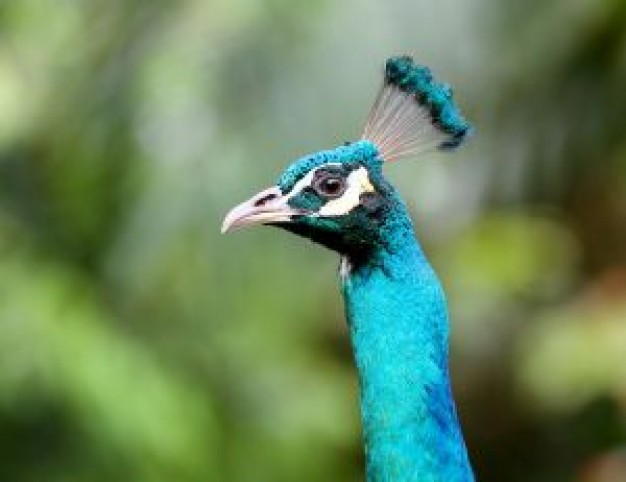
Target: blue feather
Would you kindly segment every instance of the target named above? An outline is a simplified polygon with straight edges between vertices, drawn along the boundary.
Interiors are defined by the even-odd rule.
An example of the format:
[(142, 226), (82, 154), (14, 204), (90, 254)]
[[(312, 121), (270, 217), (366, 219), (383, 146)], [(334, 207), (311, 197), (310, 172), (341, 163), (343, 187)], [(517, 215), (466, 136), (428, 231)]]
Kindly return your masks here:
[(452, 139), (444, 143), (443, 147), (448, 148), (458, 146), (470, 131), (470, 125), (462, 116), (454, 103), (452, 88), (447, 84), (440, 84), (435, 81), (430, 70), (426, 67), (414, 64), (413, 58), (406, 56), (394, 57), (387, 60), (385, 70), (385, 83), (398, 86), (402, 91), (413, 94), (418, 103), (429, 109), (434, 123), (438, 124), (443, 131), (450, 135)]
[[(368, 481), (409, 482), (469, 482), (474, 480), (454, 407), (448, 369), (448, 317), (444, 294), (438, 279), (419, 246), (405, 205), (396, 191), (384, 178), (382, 171), (383, 162), (375, 145), (369, 141), (364, 140), (308, 155), (292, 163), (280, 177), (278, 184), (282, 192), (287, 193), (310, 171), (327, 164), (340, 164), (349, 168), (365, 166), (373, 184), (384, 193), (389, 203), (384, 223), (380, 226), (377, 240), (364, 258), (350, 257), (351, 268), (341, 279), (348, 324), (361, 386), (361, 411), (366, 452)], [(312, 231), (303, 234), (312, 237), (313, 232), (323, 227), (326, 220), (317, 218), (310, 225)]]
[(444, 295), (439, 282), (418, 244), (406, 209), (399, 196), (395, 196), (393, 212), (383, 229), (383, 240), (378, 249), (361, 264), (355, 264), (342, 281), (346, 311), (361, 388), (361, 406), (367, 465), (367, 481), (410, 482), (469, 482), (474, 480), (453, 402), (448, 369), (448, 317)]
[(420, 248), (406, 207), (395, 189), (382, 175), (383, 163), (433, 147), (447, 149), (456, 147), (466, 138), (471, 128), (454, 103), (451, 86), (436, 82), (428, 68), (414, 64), (410, 57), (393, 57), (386, 62), (384, 85), (369, 117), (362, 140), (312, 154), (294, 161), (281, 175), (276, 186), (263, 191), (235, 208), (225, 218), (223, 229), (257, 223), (270, 223), (342, 253), (341, 281), (346, 313), (360, 384), (360, 398), (368, 482), (470, 482), (474, 479), (453, 401), (448, 365), (448, 317), (444, 293), (437, 277)]

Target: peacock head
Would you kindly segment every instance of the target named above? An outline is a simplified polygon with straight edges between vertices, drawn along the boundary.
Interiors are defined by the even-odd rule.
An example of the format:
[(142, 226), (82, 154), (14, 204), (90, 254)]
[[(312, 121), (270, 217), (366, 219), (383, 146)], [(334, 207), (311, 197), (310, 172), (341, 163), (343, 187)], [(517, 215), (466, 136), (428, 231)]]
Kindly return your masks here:
[(226, 217), (222, 228), (224, 232), (236, 227), (260, 224), (274, 225), (305, 237), (342, 253), (365, 249), (380, 241), (380, 229), (393, 200), (393, 190), (382, 175), (382, 160), (375, 145), (366, 139), (353, 143), (347, 143), (332, 150), (322, 151), (296, 160), (282, 173), (276, 185), (259, 193), (233, 209)]
[(262, 191), (230, 211), (223, 222), (222, 233), (238, 227), (260, 224), (274, 225), (310, 239), (341, 253), (348, 255), (369, 250), (384, 241), (384, 227), (394, 217), (401, 202), (394, 189), (385, 179), (382, 173), (383, 164), (400, 158), (435, 149), (451, 149), (457, 147), (468, 135), (471, 129), (454, 104), (450, 87), (436, 82), (427, 68), (415, 64), (410, 57), (395, 57), (387, 60), (383, 85), (368, 118), (361, 140), (307, 156), (297, 160), (287, 167), (275, 186)]

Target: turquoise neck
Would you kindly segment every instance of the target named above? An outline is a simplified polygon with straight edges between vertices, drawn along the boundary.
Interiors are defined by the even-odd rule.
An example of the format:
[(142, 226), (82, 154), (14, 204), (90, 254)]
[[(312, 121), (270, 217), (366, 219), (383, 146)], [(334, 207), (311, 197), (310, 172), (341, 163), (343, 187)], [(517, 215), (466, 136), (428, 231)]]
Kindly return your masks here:
[(342, 277), (346, 311), (360, 384), (361, 412), (367, 464), (367, 482), (465, 482), (474, 481), (452, 398), (448, 367), (448, 323), (445, 299), (439, 281), (422, 252), (414, 235), (410, 219), (400, 202), (394, 209), (394, 215), (385, 225), (383, 243), (361, 260), (348, 260), (349, 272)]

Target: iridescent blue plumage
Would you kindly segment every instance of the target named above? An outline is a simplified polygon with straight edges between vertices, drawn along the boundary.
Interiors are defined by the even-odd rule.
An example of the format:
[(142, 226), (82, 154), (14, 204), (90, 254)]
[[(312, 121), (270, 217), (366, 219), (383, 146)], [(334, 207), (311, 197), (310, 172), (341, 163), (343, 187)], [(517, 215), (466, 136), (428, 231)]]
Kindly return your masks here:
[(289, 192), (298, 180), (302, 178), (307, 173), (314, 169), (323, 165), (332, 163), (353, 164), (357, 164), (361, 163), (373, 166), (382, 166), (382, 161), (378, 155), (378, 150), (374, 144), (366, 140), (345, 144), (336, 148), (317, 152), (303, 157), (295, 161), (290, 165), (286, 169), (280, 177), (277, 184), (284, 193)]
[(471, 131), (469, 123), (463, 118), (453, 100), (453, 90), (448, 84), (440, 84), (434, 78), (429, 68), (422, 66), (416, 65), (411, 57), (401, 56), (388, 59), (385, 68), (385, 82), (399, 87), (402, 91), (413, 94), (417, 102), (429, 110), (433, 120), (443, 131), (450, 135), (450, 139), (444, 140), (440, 148), (456, 148)]
[(451, 88), (435, 81), (429, 69), (415, 65), (409, 57), (395, 57), (386, 62), (384, 86), (372, 110), (362, 140), (306, 156), (293, 162), (279, 178), (277, 185), (260, 193), (231, 211), (224, 221), (223, 230), (239, 225), (262, 223), (275, 225), (321, 244), (342, 254), (341, 285), (360, 386), (360, 398), (368, 482), (470, 482), (474, 480), (453, 402), (448, 366), (448, 317), (444, 293), (416, 238), (407, 209), (394, 187), (384, 178), (382, 169), (385, 162), (433, 148), (454, 148), (465, 138), (470, 129), (453, 102)]
[[(361, 409), (367, 464), (367, 481), (412, 482), (469, 482), (473, 479), (452, 398), (448, 368), (448, 322), (445, 298), (439, 282), (417, 242), (407, 209), (397, 192), (383, 177), (382, 169), (383, 163), (376, 147), (370, 141), (360, 141), (303, 157), (291, 164), (281, 176), (278, 185), (286, 194), (311, 170), (330, 164), (366, 167), (371, 182), (386, 199), (384, 219), (377, 226), (378, 235), (365, 253), (343, 247), (343, 243), (316, 239), (327, 220), (316, 218), (299, 227), (297, 232), (344, 253), (351, 265), (342, 278), (342, 289), (361, 390)], [(345, 224), (340, 224), (337, 230), (346, 231)], [(286, 229), (293, 230), (294, 225), (284, 225)]]
[(394, 191), (390, 213), (381, 229), (384, 236), (363, 262), (355, 262), (343, 278), (342, 287), (353, 348), (360, 381), (362, 421), (366, 453), (368, 481), (419, 482), (470, 482), (473, 477), (454, 407), (448, 369), (448, 319), (445, 298), (439, 282), (417, 242), (406, 208)]

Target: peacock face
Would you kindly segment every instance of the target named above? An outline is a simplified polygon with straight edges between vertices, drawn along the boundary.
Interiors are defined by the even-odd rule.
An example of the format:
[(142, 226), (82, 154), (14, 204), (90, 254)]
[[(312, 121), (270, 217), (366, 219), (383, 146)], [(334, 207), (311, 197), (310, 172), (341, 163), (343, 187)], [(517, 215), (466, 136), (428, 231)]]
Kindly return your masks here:
[(391, 188), (381, 175), (381, 162), (373, 144), (367, 141), (360, 141), (328, 151), (324, 151), (299, 159), (288, 167), (281, 176), (276, 186), (266, 189), (233, 209), (226, 217), (222, 228), (223, 232), (238, 227), (259, 224), (265, 224), (277, 226), (321, 244), (345, 255), (366, 250), (380, 243), (380, 229), (393, 198)]

